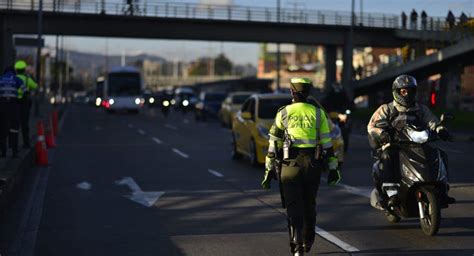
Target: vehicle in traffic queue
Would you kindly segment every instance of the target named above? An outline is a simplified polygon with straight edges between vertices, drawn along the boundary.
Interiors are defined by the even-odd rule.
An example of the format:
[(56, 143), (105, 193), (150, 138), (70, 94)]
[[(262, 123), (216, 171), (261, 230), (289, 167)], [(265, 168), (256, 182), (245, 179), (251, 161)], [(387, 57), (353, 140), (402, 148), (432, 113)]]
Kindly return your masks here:
[(218, 114), (219, 120), (220, 120), (222, 125), (226, 127), (232, 127), (232, 121), (235, 115), (241, 108), (245, 100), (255, 93), (256, 92), (234, 92), (229, 94), (223, 102), (222, 102), (220, 110)]
[(115, 111), (129, 111), (135, 113), (139, 113), (140, 109), (144, 106), (145, 101), (142, 96), (143, 86), (143, 81), (139, 69), (132, 67), (118, 67), (112, 69), (107, 75), (104, 84), (103, 92), (104, 98), (102, 104), (109, 114)]
[[(277, 111), (283, 106), (291, 104), (292, 100), (291, 96), (287, 94), (272, 94), (254, 94), (245, 101), (240, 110), (236, 113), (232, 123), (232, 159), (239, 159), (244, 156), (248, 158), (252, 165), (264, 164), (268, 148), (269, 130), (274, 121)], [(344, 144), (340, 128), (328, 119), (334, 151), (340, 165), (342, 165), (344, 158)]]
[(178, 110), (181, 110), (182, 112), (186, 112), (190, 110), (193, 110), (197, 101), (196, 95), (193, 89), (192, 89), (188, 87), (183, 87), (175, 89), (174, 93), (174, 97), (170, 102), (172, 106)]
[(226, 98), (226, 94), (221, 92), (201, 92), (199, 96), (198, 101), (195, 106), (195, 116), (196, 120), (200, 120), (205, 121), (209, 117), (216, 117), (220, 109), (222, 102)]

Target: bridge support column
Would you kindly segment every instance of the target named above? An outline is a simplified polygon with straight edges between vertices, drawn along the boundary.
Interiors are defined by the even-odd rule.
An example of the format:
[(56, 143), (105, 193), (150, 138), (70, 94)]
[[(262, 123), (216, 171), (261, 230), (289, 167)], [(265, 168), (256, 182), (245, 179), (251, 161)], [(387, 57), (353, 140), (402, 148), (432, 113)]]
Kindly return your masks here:
[(336, 75), (337, 69), (336, 65), (337, 55), (337, 46), (329, 45), (325, 47), (325, 71), (326, 69), (325, 77), (325, 81), (324, 90), (326, 90), (327, 91), (336, 80)]
[(448, 72), (442, 73), (440, 81), (439, 104), (440, 107), (451, 109), (459, 107), (461, 87), (461, 76), (464, 70), (461, 66), (453, 66)]
[(353, 37), (349, 32), (346, 36), (346, 38), (345, 43), (343, 47), (343, 69), (342, 84), (345, 88), (350, 98), (353, 98), (354, 93), (353, 92), (352, 84), (353, 62)]
[(9, 65), (13, 65), (15, 55), (14, 51), (15, 51), (13, 43), (13, 34), (11, 33), (11, 29), (5, 17), (0, 16), (0, 73), (3, 73), (3, 70)]

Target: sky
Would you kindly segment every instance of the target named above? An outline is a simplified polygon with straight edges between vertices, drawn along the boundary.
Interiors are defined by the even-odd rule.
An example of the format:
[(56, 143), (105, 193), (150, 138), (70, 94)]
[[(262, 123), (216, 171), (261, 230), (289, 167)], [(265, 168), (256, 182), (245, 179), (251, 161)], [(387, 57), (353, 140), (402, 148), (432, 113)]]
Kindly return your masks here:
[[(222, 52), (228, 56), (234, 62), (240, 64), (250, 64), (257, 65), (259, 47), (257, 43), (216, 42), (179, 40), (156, 40), (104, 38), (66, 37), (64, 43), (67, 49), (76, 50), (84, 52), (105, 53), (107, 48), (108, 54), (118, 55), (124, 52), (128, 55), (146, 53), (161, 56), (172, 61), (183, 60), (189, 61), (201, 56), (214, 56)], [(356, 13), (360, 12), (361, 1), (363, 12), (394, 14), (398, 15), (403, 11), (409, 13), (413, 8), (419, 12), (425, 10), (430, 16), (445, 17), (448, 10), (452, 10), (455, 15), (459, 16), (461, 12), (465, 12), (468, 16), (474, 16), (474, 0), (359, 0), (355, 0)], [(317, 10), (350, 11), (351, 7), (351, 0), (280, 0), (282, 8), (293, 8), (296, 1), (298, 8)], [(231, 4), (241, 6), (276, 7), (277, 0), (169, 0), (165, 2), (192, 3), (206, 3), (227, 5)], [(46, 45), (55, 46), (55, 37), (46, 36)], [(151, 4), (165, 1), (159, 0), (138, 0)], [(122, 3), (124, 0), (104, 0), (108, 3)], [(100, 0), (81, 0), (85, 2), (100, 2)], [(52, 0), (44, 0), (47, 2)]]

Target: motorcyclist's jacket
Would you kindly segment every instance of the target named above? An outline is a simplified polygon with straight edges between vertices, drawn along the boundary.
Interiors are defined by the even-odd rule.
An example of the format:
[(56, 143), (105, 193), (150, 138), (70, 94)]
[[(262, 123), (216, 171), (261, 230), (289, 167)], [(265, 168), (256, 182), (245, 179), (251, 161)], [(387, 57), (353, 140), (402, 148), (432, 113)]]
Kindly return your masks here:
[(382, 146), (380, 140), (380, 136), (384, 131), (389, 132), (387, 128), (376, 127), (376, 124), (386, 122), (388, 126), (398, 131), (404, 128), (407, 124), (407, 122), (414, 123), (421, 126), (436, 132), (441, 128), (439, 119), (431, 112), (427, 106), (417, 103), (412, 107), (407, 108), (394, 101), (390, 102), (391, 103), (381, 105), (373, 114), (367, 126), (369, 141), (372, 148), (376, 149)]
[(273, 146), (276, 140), (279, 148), (285, 138), (289, 139), (291, 147), (296, 148), (313, 148), (320, 143), (324, 149), (332, 148), (329, 125), (324, 111), (312, 104), (303, 102), (297, 102), (281, 108), (276, 115), (275, 121), (269, 132), (270, 140), (269, 153), (275, 150)]

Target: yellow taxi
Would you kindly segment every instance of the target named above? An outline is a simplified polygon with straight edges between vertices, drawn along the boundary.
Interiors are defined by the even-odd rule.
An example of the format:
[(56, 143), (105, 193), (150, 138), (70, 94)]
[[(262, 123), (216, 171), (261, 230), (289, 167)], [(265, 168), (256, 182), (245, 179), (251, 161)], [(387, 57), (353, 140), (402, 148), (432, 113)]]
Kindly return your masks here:
[[(240, 110), (235, 115), (232, 122), (232, 159), (239, 159), (246, 156), (250, 161), (252, 165), (264, 164), (268, 148), (269, 130), (274, 121), (277, 112), (280, 107), (291, 104), (292, 98), (287, 94), (254, 94), (244, 102)], [(337, 126), (328, 119), (331, 131), (331, 135), (335, 154), (338, 158), (338, 161), (342, 164), (344, 153), (343, 146), (344, 144), (340, 130)]]
[(255, 92), (235, 92), (229, 94), (226, 99), (222, 102), (221, 107), (221, 108), (218, 115), (222, 125), (226, 127), (232, 127), (232, 121), (236, 113), (241, 109), (242, 105), (246, 99), (250, 97)]

